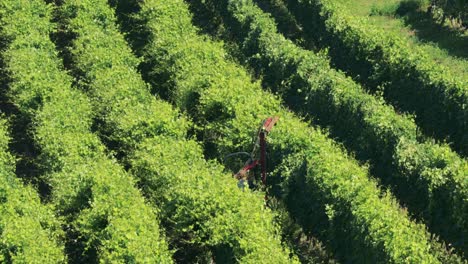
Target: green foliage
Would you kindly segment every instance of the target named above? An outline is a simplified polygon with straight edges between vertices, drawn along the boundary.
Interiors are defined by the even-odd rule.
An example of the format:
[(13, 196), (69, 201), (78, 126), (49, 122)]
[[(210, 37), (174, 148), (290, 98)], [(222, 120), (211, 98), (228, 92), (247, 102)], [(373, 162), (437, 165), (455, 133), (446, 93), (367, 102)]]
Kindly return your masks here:
[[(67, 250), (72, 261), (85, 262), (139, 262), (168, 263), (172, 262), (166, 243), (161, 236), (156, 214), (145, 202), (134, 182), (116, 162), (106, 156), (104, 147), (96, 136), (90, 132), (92, 121), (91, 105), (87, 98), (77, 91), (71, 89), (71, 79), (63, 70), (54, 45), (49, 38), (52, 28), (50, 7), (40, 0), (2, 0), (0, 10), (1, 36), (8, 41), (3, 57), (9, 76), (10, 97), (22, 114), (31, 117), (35, 143), (41, 150), (40, 165), (46, 172), (42, 179), (52, 188), (51, 203), (67, 221), (66, 229), (68, 233)], [(72, 234), (76, 233), (78, 237), (74, 238)]]
[(392, 16), (396, 14), (400, 6), (400, 3), (396, 2), (389, 2), (391, 3), (386, 3), (381, 6), (379, 5), (374, 4), (371, 8), (369, 14), (371, 16)]
[(463, 76), (457, 76), (448, 69), (432, 60), (422, 49), (410, 46), (408, 42), (393, 32), (389, 32), (375, 26), (364, 17), (359, 17), (348, 12), (344, 6), (335, 0), (288, 0), (289, 7), (304, 26), (305, 32), (322, 46), (329, 46), (329, 52), (335, 65), (349, 74), (365, 86), (373, 91), (381, 90), (386, 100), (402, 110), (416, 114), (416, 123), (428, 134), (454, 143), (452, 147), (465, 156), (468, 152), (468, 107), (468, 80)]
[(58, 11), (63, 25), (74, 38), (70, 40), (69, 51), (74, 72), (82, 82), (82, 88), (88, 92), (100, 125), (98, 129), (103, 138), (113, 143), (115, 150), (123, 155), (125, 163), (139, 180), (139, 184), (150, 201), (160, 209), (161, 218), (171, 245), (176, 248), (175, 259), (182, 262), (209, 261), (211, 254), (217, 261), (222, 262), (218, 252), (225, 249), (232, 252), (226, 256), (228, 262), (235, 260), (248, 263), (290, 263), (289, 252), (283, 249), (273, 222), (273, 214), (263, 206), (263, 198), (257, 193), (239, 191), (234, 179), (222, 171), (221, 166), (204, 161), (201, 147), (193, 141), (185, 139), (190, 123), (169, 104), (153, 97), (137, 70), (139, 60), (135, 58), (118, 29), (113, 11), (104, 0), (66, 0)]
[(30, 186), (24, 186), (21, 182), (15, 175), (15, 164), (14, 157), (7, 152), (8, 148), (9, 138), (6, 131), (7, 127), (5, 122), (2, 118), (0, 121), (0, 179), (1, 183), (0, 188), (0, 262), (31, 263), (38, 263), (42, 262), (51, 263), (66, 263), (66, 258), (64, 254), (63, 233), (60, 228), (60, 222), (56, 219), (50, 206), (42, 205), (37, 192)]
[(337, 136), (364, 161), (371, 160), (376, 175), (381, 175), (383, 183), (392, 187), (399, 198), (417, 214), (421, 214), (433, 231), (440, 233), (444, 237), (463, 249), (463, 240), (468, 234), (468, 162), (461, 158), (446, 145), (438, 145), (431, 142), (418, 142), (419, 137), (416, 124), (410, 118), (399, 115), (382, 101), (364, 92), (362, 88), (343, 74), (332, 69), (326, 58), (301, 49), (278, 33), (273, 19), (263, 12), (250, 1), (231, 1), (230, 4), (218, 6), (221, 11), (226, 13), (225, 21), (236, 31), (232, 35), (238, 36), (238, 40), (241, 44), (241, 49), (251, 66), (259, 76), (263, 76), (264, 83), (283, 98), (291, 108), (311, 117), (319, 124), (329, 127), (333, 136)]
[[(132, 27), (141, 30), (149, 40), (141, 51), (146, 63), (153, 66), (147, 76), (155, 83), (158, 75), (151, 73), (164, 71), (174, 86), (170, 93), (175, 104), (190, 112), (199, 127), (206, 145), (216, 145), (217, 153), (212, 154), (221, 157), (233, 151), (246, 149), (251, 144), (251, 136), (257, 128), (258, 121), (270, 115), (281, 115), (281, 120), (270, 137), (269, 144), (271, 148), (269, 164), (275, 164), (275, 171), (270, 179), (283, 178), (283, 194), (290, 210), (306, 230), (320, 230), (321, 236), (329, 242), (341, 258), (353, 262), (437, 262), (438, 251), (432, 252), (428, 234), (421, 225), (412, 223), (388, 194), (382, 198), (375, 182), (369, 179), (368, 173), (321, 132), (311, 128), (280, 106), (280, 101), (270, 94), (261, 91), (260, 83), (252, 83), (247, 72), (227, 60), (221, 44), (213, 42), (197, 35), (197, 29), (193, 27), (187, 6), (182, 0), (160, 1), (138, 2), (141, 9), (137, 15), (138, 19), (132, 22)], [(195, 103), (185, 98), (199, 98)], [(129, 3), (123, 0), (120, 5), (124, 6)]]
[(467, 27), (468, 19), (468, 0), (431, 0), (431, 11), (435, 12), (435, 9), (441, 9), (443, 13), (443, 21), (447, 17), (460, 21), (463, 26)]

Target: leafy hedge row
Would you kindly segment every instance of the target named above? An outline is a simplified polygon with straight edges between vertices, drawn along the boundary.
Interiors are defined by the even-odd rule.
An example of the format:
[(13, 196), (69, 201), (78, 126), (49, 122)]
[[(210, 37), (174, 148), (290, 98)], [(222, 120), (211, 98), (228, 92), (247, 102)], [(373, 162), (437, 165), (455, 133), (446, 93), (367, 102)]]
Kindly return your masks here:
[(258, 75), (263, 76), (264, 82), (282, 97), (290, 107), (306, 115), (311, 115), (319, 124), (331, 127), (332, 134), (343, 140), (348, 147), (357, 152), (360, 159), (366, 160), (370, 159), (376, 175), (380, 175), (384, 184), (392, 186), (397, 195), (411, 210), (424, 219), (432, 231), (439, 233), (448, 240), (468, 252), (466, 247), (463, 243), (468, 235), (468, 162), (460, 157), (447, 146), (434, 144), (428, 140), (419, 142), (417, 127), (411, 119), (397, 114), (392, 107), (364, 92), (362, 88), (342, 73), (332, 69), (326, 58), (301, 49), (278, 33), (273, 19), (249, 0), (239, 1), (232, 0), (227, 4), (217, 4), (241, 43), (241, 49), (249, 63)]
[(357, 17), (349, 12), (334, 0), (288, 0), (289, 7), (304, 26), (304, 30), (311, 38), (328, 47), (333, 63), (374, 91), (378, 90), (383, 91), (384, 97), (391, 103), (405, 111), (416, 113), (416, 121), (424, 131), (439, 138), (449, 137), (449, 141), (454, 143), (453, 148), (464, 155), (468, 155), (468, 89), (468, 79), (463, 76), (456, 76), (448, 69), (431, 60), (423, 51), (410, 47), (407, 41), (394, 34), (375, 27), (364, 18)]
[(60, 223), (54, 216), (53, 212), (49, 206), (42, 205), (37, 193), (31, 186), (24, 186), (21, 182), (15, 175), (15, 164), (14, 157), (8, 153), (8, 144), (10, 139), (7, 134), (7, 126), (5, 120), (0, 119), (0, 231), (0, 262), (5, 263), (17, 262), (22, 263), (42, 262), (53, 263), (64, 263), (66, 259), (64, 252), (63, 237), (63, 233), (60, 228)]
[(75, 36), (69, 48), (74, 71), (83, 82), (82, 88), (88, 92), (99, 120), (102, 136), (115, 144), (115, 150), (123, 154), (131, 172), (138, 177), (141, 187), (152, 203), (161, 208), (161, 217), (171, 243), (176, 249), (176, 259), (183, 262), (208, 261), (212, 253), (217, 262), (231, 262), (230, 256), (241, 262), (258, 263), (286, 263), (291, 261), (288, 252), (283, 249), (270, 211), (264, 208), (262, 196), (256, 194), (239, 190), (234, 179), (222, 171), (220, 166), (204, 160), (201, 147), (192, 140), (184, 140), (190, 123), (169, 104), (153, 97), (137, 70), (139, 60), (133, 55), (124, 38), (119, 32), (113, 10), (105, 0), (65, 0), (60, 10), (62, 21), (70, 34)]
[(155, 212), (146, 204), (138, 189), (133, 187), (135, 183), (116, 162), (106, 156), (104, 147), (96, 136), (90, 132), (92, 120), (91, 106), (87, 98), (77, 91), (71, 89), (71, 78), (63, 71), (54, 46), (48, 35), (53, 31), (53, 26), (50, 22), (52, 9), (41, 0), (1, 0), (1, 37), (9, 42), (3, 58), (11, 80), (9, 95), (22, 114), (29, 116), (32, 121), (32, 128), (35, 142), (40, 150), (40, 165), (44, 170), (43, 180), (51, 187), (52, 193), (50, 197), (52, 204), (67, 221), (66, 229), (68, 233), (67, 250), (71, 260), (79, 262), (138, 262), (167, 263), (171, 262), (171, 256), (166, 243), (161, 236)]
[[(261, 91), (259, 83), (252, 83), (247, 73), (235, 64), (228, 61), (221, 45), (197, 35), (197, 30), (191, 23), (191, 17), (186, 3), (181, 0), (158, 1), (157, 0), (132, 1), (140, 7), (136, 20), (128, 23), (138, 29), (149, 40), (141, 52), (148, 65), (154, 66), (147, 76), (157, 83), (156, 77), (164, 74), (173, 86), (172, 99), (178, 106), (189, 111), (199, 126), (207, 146), (213, 144), (219, 153), (213, 154), (221, 158), (224, 154), (250, 147), (252, 133), (256, 131), (259, 120), (271, 115), (281, 115), (281, 120), (269, 138), (270, 151), (270, 163), (275, 169), (272, 177), (284, 177), (284, 197), (297, 220), (309, 231), (314, 230), (331, 245), (342, 259), (354, 262), (437, 262), (439, 257), (443, 259), (443, 253), (432, 247), (429, 237), (423, 226), (411, 222), (390, 195), (382, 195), (374, 181), (369, 180), (367, 171), (361, 167), (321, 132), (311, 128), (280, 106), (280, 101), (270, 94)], [(119, 1), (120, 10), (129, 10), (128, 1)]]

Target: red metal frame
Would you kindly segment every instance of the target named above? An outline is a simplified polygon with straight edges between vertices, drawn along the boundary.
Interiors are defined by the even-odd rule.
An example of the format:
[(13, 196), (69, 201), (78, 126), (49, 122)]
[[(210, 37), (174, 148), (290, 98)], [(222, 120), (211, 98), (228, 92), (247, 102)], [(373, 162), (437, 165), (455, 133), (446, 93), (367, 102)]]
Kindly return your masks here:
[(266, 138), (268, 134), (272, 129), (279, 119), (276, 115), (275, 117), (270, 117), (265, 119), (260, 129), (259, 129), (257, 141), (252, 152), (252, 156), (253, 158), (256, 151), (258, 144), (260, 147), (260, 159), (255, 159), (247, 161), (243, 168), (234, 176), (237, 178), (239, 178), (246, 174), (249, 171), (254, 168), (259, 164), (261, 165), (261, 179), (264, 186), (266, 186), (267, 167), (266, 160)]

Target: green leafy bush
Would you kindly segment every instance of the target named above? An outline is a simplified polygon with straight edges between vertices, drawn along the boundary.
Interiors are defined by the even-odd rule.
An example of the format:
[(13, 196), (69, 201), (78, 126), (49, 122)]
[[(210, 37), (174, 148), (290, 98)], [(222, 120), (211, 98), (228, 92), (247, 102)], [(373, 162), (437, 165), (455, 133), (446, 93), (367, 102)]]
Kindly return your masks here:
[(50, 199), (60, 215), (67, 221), (65, 228), (67, 232), (67, 251), (71, 261), (84, 262), (137, 262), (168, 263), (172, 262), (166, 243), (160, 233), (157, 215), (145, 202), (134, 182), (116, 162), (106, 156), (104, 147), (100, 142), (97, 136), (91, 133), (92, 115), (90, 101), (79, 92), (71, 89), (71, 79), (63, 70), (54, 45), (49, 38), (54, 26), (51, 22), (51, 8), (40, 0), (2, 0), (0, 11), (1, 35), (7, 42), (3, 57), (9, 77), (9, 96), (23, 115), (29, 116), (32, 121), (31, 127), (35, 142), (40, 150), (40, 165), (44, 170), (43, 181), (52, 188)]
[[(270, 94), (261, 91), (260, 83), (252, 83), (247, 73), (236, 65), (228, 61), (222, 45), (197, 35), (197, 30), (192, 24), (187, 5), (182, 0), (159, 1), (147, 0), (129, 2), (140, 7), (137, 14), (125, 14), (124, 17), (135, 16), (134, 20), (127, 23), (140, 31), (147, 41), (140, 53), (145, 58), (145, 65), (149, 65), (147, 75), (150, 80), (156, 83), (161, 74), (165, 74), (173, 87), (169, 92), (174, 103), (190, 113), (199, 127), (206, 146), (215, 146), (213, 156), (221, 157), (228, 153), (247, 148), (251, 143), (251, 136), (257, 128), (258, 121), (272, 115), (281, 115), (281, 120), (270, 137), (270, 164), (274, 164), (275, 171), (270, 179), (283, 177), (283, 194), (290, 210), (299, 222), (309, 231), (315, 230), (329, 243), (342, 259), (355, 262), (438, 262), (437, 258), (443, 259), (442, 253), (431, 249), (429, 235), (422, 226), (411, 222), (390, 195), (382, 195), (374, 181), (369, 180), (367, 171), (350, 158), (334, 143), (318, 130), (311, 128), (280, 106), (280, 101)], [(130, 10), (128, 1), (112, 1), (119, 6), (119, 10)], [(195, 101), (187, 98), (198, 98)]]
[(113, 11), (105, 0), (65, 0), (59, 10), (60, 21), (69, 34), (74, 36), (68, 45), (73, 71), (82, 82), (81, 87), (88, 92), (93, 104), (102, 137), (111, 144), (116, 152), (121, 153), (125, 164), (139, 180), (139, 184), (150, 201), (160, 209), (161, 219), (171, 244), (175, 249), (175, 260), (182, 262), (208, 262), (212, 256), (218, 262), (231, 262), (235, 260), (250, 263), (279, 263), (295, 262), (289, 258), (289, 252), (283, 249), (279, 237), (277, 228), (273, 223), (273, 214), (264, 207), (263, 199), (259, 194), (240, 190), (231, 176), (223, 172), (220, 166), (204, 160), (202, 148), (192, 140), (184, 139), (191, 123), (169, 104), (153, 97), (137, 69), (139, 62), (132, 53), (123, 36), (119, 32)]

